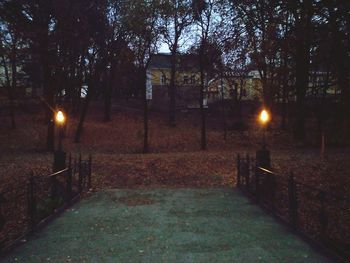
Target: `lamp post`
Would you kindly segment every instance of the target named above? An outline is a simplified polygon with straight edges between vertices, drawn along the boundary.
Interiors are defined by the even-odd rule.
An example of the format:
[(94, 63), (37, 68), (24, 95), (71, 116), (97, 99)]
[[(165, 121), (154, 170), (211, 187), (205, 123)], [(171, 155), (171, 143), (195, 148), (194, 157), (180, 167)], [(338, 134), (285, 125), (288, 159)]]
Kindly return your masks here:
[(66, 153), (63, 150), (62, 143), (63, 135), (63, 131), (64, 125), (66, 121), (66, 118), (63, 112), (59, 110), (59, 111), (56, 112), (55, 119), (58, 129), (58, 148), (54, 153), (54, 160), (53, 171), (56, 172), (61, 170), (65, 168)]
[(267, 148), (265, 132), (266, 132), (266, 127), (268, 123), (270, 120), (270, 116), (269, 112), (265, 109), (264, 109), (260, 112), (259, 117), (259, 122), (261, 123), (262, 127), (263, 136), (262, 141), (262, 148), (256, 151), (256, 162), (257, 166), (267, 168), (271, 168), (270, 152)]

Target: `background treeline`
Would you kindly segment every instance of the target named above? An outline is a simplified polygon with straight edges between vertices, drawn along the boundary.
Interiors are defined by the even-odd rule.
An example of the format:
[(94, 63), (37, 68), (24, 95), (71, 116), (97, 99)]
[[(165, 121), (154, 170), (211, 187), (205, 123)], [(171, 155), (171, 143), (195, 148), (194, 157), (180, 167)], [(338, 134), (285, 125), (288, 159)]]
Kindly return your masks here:
[[(169, 113), (169, 124), (174, 126), (176, 122), (176, 89), (175, 80), (177, 55), (181, 52), (197, 53), (200, 74), (201, 139), (201, 148), (206, 149), (206, 111), (203, 103), (206, 87), (206, 78), (239, 77), (244, 79), (251, 70), (258, 70), (262, 86), (262, 101), (265, 106), (281, 114), (281, 128), (291, 127), (296, 138), (303, 139), (307, 133), (306, 120), (312, 104), (320, 131), (327, 126), (344, 131), (350, 136), (350, 87), (349, 83), (350, 53), (349, 35), (350, 29), (350, 3), (346, 0), (286, 0), (282, 1), (260, 0), (68, 0), (0, 0), (0, 67), (5, 77), (2, 83), (7, 92), (10, 103), (12, 126), (16, 127), (15, 111), (16, 89), (19, 83), (42, 89), (45, 103), (47, 126), (47, 149), (54, 149), (54, 135), (53, 110), (64, 102), (66, 111), (79, 115), (79, 123), (76, 130), (75, 141), (79, 141), (91, 99), (100, 98), (104, 103), (104, 121), (111, 120), (112, 97), (143, 97), (145, 117), (145, 151), (147, 151), (147, 130), (146, 69), (152, 55), (158, 51), (162, 43), (167, 45), (170, 51), (172, 64), (169, 93), (170, 98)], [(243, 87), (236, 84), (236, 101)], [(338, 91), (336, 96), (328, 96), (335, 87)], [(315, 81), (315, 85), (310, 85), (317, 74), (323, 76)], [(86, 98), (81, 99), (82, 88), (86, 93)]]

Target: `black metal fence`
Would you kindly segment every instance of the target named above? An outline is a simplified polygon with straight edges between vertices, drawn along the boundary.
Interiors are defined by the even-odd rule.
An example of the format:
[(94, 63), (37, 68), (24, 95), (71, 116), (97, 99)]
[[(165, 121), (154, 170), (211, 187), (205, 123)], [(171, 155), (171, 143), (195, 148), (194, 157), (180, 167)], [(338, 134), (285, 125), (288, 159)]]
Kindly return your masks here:
[(242, 156), (237, 154), (237, 186), (249, 196), (262, 206), (302, 235), (334, 251), (343, 258), (350, 261), (350, 199), (333, 193), (320, 188), (311, 186), (296, 180), (292, 172), (288, 175), (277, 174), (265, 168), (256, 166), (255, 159), (248, 155)]
[(47, 176), (35, 175), (31, 172), (28, 177), (28, 180), (20, 185), (12, 185), (0, 193), (0, 251), (5, 249), (22, 239), (37, 226), (43, 223), (78, 199), (83, 190), (91, 188), (91, 175), (92, 161), (91, 154), (86, 160), (82, 160), (81, 154), (78, 158), (72, 158), (70, 154), (67, 167), (62, 170)]

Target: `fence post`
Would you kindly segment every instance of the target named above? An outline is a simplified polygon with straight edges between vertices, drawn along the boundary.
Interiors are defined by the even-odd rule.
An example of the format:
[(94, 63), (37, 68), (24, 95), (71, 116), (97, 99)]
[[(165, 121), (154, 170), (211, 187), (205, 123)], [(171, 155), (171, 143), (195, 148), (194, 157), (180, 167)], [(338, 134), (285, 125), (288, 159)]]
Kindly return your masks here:
[(241, 155), (237, 154), (237, 186), (240, 187), (241, 185), (241, 165), (240, 156)]
[(29, 225), (29, 229), (32, 231), (35, 225), (36, 207), (35, 188), (35, 184), (33, 171), (32, 173), (31, 171), (28, 183), (28, 209)]
[(71, 152), (69, 155), (68, 168), (71, 169), (72, 165), (72, 159)]
[(55, 200), (57, 196), (57, 179), (55, 175), (54, 175), (50, 177), (51, 181), (51, 200), (54, 201), (55, 201)]
[(93, 155), (89, 154), (88, 169), (88, 190), (91, 189), (92, 186), (91, 183), (92, 167), (92, 156)]
[(69, 167), (66, 172), (66, 201), (68, 204), (71, 200), (72, 196), (72, 169), (69, 164)]
[(269, 185), (270, 189), (269, 190), (271, 194), (270, 196), (271, 208), (273, 214), (276, 214), (276, 197), (277, 185), (276, 178), (275, 174), (271, 174), (269, 178), (270, 183)]
[(260, 200), (260, 175), (262, 174), (259, 168), (255, 165), (255, 193), (256, 201), (259, 202)]
[(77, 163), (76, 158), (74, 158), (73, 171), (73, 177), (77, 172)]
[(297, 229), (298, 208), (297, 205), (297, 195), (296, 191), (297, 191), (293, 173), (291, 173), (289, 177), (288, 184), (288, 189), (289, 205), (289, 209), (290, 223), (294, 229)]
[(80, 194), (82, 191), (82, 182), (83, 178), (82, 169), (82, 163), (81, 154), (79, 154), (79, 162), (78, 166), (79, 164), (78, 170), (79, 168), (78, 177), (78, 190)]
[(325, 208), (326, 192), (324, 191), (320, 191), (319, 194), (320, 206), (320, 210), (319, 217), (321, 228), (321, 236), (324, 237), (326, 236), (326, 232), (328, 224), (328, 218), (326, 213)]

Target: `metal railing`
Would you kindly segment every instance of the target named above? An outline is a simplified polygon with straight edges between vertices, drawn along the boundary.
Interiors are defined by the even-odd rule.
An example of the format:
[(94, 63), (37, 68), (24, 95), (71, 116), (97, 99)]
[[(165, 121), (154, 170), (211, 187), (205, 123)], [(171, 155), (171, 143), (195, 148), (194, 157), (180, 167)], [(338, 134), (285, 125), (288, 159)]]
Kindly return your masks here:
[(30, 172), (27, 180), (20, 185), (14, 185), (8, 186), (6, 190), (0, 192), (0, 251), (4, 251), (26, 236), (30, 232), (40, 225), (46, 222), (53, 216), (78, 199), (81, 193), (86, 189), (91, 189), (92, 158), (90, 154), (87, 160), (83, 160), (80, 154), (78, 158), (72, 158), (70, 154), (67, 167), (61, 171), (45, 176), (34, 175), (34, 173)]
[(318, 243), (334, 251), (343, 258), (350, 261), (350, 198), (341, 196), (317, 187), (312, 186), (296, 180), (294, 175), (291, 171), (288, 175), (277, 174), (270, 170), (255, 165), (255, 159), (247, 155), (245, 156), (237, 155), (237, 186), (255, 201), (285, 223), (292, 227), (296, 231)]

